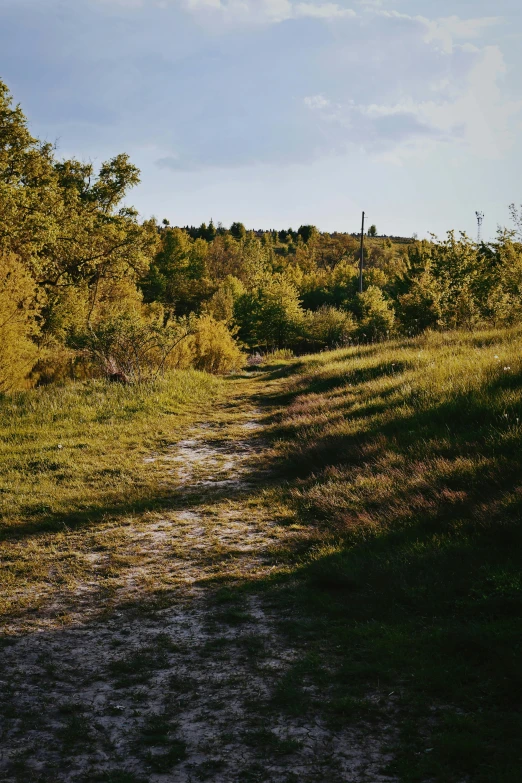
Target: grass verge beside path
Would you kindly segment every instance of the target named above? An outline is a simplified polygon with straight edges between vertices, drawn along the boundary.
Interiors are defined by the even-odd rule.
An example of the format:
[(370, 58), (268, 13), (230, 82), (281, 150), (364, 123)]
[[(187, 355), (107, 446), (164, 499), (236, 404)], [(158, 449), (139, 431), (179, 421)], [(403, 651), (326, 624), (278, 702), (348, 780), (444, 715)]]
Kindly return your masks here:
[(295, 620), (284, 625), (289, 637), (305, 651), (281, 685), (290, 706), (306, 698), (302, 679), (312, 681), (325, 694), (321, 709), (333, 726), (386, 717), (401, 730), (390, 772), (406, 783), (433, 781), (448, 783), (515, 783), (522, 778), (522, 513), (522, 335), (517, 331), (432, 335), (412, 340), (348, 349), (295, 360), (272, 375), (279, 383), (264, 401), (282, 409), (273, 431), (279, 457), (278, 472), (288, 480), (278, 499), (293, 506), (302, 530), (298, 539), (280, 548), (279, 559), (295, 570), (282, 591), (279, 576), (266, 586), (282, 608), (294, 610)]
[[(13, 607), (31, 617), (51, 594), (79, 586), (92, 569), (92, 558), (99, 548), (94, 537), (98, 529), (116, 524), (124, 529), (139, 515), (170, 506), (173, 491), (165, 486), (164, 477), (144, 461), (152, 452), (172, 444), (206, 408), (223, 395), (224, 381), (200, 372), (184, 371), (174, 373), (151, 385), (125, 386), (98, 381), (45, 388), (0, 398), (0, 615), (5, 621)], [(116, 558), (111, 567), (116, 572), (119, 565)]]

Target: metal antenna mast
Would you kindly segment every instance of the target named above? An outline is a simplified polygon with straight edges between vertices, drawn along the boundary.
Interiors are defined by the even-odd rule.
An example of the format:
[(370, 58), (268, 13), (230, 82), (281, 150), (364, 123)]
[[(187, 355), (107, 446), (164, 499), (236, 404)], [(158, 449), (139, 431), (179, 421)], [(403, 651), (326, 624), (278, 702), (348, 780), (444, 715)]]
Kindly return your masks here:
[(484, 218), (484, 214), (482, 212), (478, 211), (475, 213), (476, 215), (478, 227), (477, 236), (477, 244), (481, 244), (482, 238), (482, 227)]
[(364, 256), (364, 236), (365, 214), (363, 211), (362, 216), (361, 240), (360, 253), (359, 278), (359, 293), (363, 293), (363, 278)]

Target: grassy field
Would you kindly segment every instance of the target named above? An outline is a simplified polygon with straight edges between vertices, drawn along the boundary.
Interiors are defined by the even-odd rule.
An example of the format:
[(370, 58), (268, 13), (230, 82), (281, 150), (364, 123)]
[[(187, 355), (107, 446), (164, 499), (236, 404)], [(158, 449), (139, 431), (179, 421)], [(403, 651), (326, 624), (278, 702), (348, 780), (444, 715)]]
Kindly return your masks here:
[(6, 629), (0, 688), (7, 720), (0, 723), (0, 773), (7, 781), (153, 783), (171, 781), (351, 783), (518, 783), (522, 776), (522, 636), (521, 632), (522, 564), (522, 331), (443, 334), (342, 350), (271, 364), (240, 377), (218, 380), (196, 373), (179, 373), (154, 387), (134, 389), (95, 383), (34, 391), (1, 400), (1, 613)]
[[(279, 370), (287, 382), (272, 401), (282, 408), (272, 434), (278, 438), (279, 470), (287, 477), (286, 496), (303, 525), (301, 549), (283, 549), (280, 554), (298, 565), (299, 581), (290, 580), (285, 597), (299, 617), (288, 631), (294, 638), (301, 635), (308, 652), (296, 665), (295, 684), (303, 668), (333, 695), (322, 705), (333, 721), (361, 721), (369, 711), (398, 723), (398, 750), (389, 769), (403, 781), (471, 781), (513, 783), (522, 777), (522, 638), (520, 620), (522, 605), (522, 340), (520, 332), (432, 335), (414, 340), (349, 349), (305, 358)], [(373, 692), (379, 696), (378, 705), (367, 696)]]

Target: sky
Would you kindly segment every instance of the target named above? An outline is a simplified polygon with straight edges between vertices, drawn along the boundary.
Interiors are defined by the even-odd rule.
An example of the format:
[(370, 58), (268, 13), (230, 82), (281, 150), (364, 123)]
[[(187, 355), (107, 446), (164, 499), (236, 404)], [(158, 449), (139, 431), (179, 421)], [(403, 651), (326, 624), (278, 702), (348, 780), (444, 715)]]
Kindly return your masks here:
[(483, 211), (485, 238), (494, 237), (497, 227), (509, 225), (509, 203), (522, 203), (522, 6), (518, 0), (125, 0), (0, 0), (0, 77), (21, 104), (35, 136), (57, 143), (59, 156), (90, 160), (96, 165), (124, 151), (141, 170), (142, 182), (128, 197), (143, 217), (167, 218), (176, 225), (241, 221), (249, 228), (288, 228), (310, 223), (325, 231), (359, 231), (362, 209), (381, 234), (411, 236), (442, 235), (451, 228), (476, 235), (476, 210)]

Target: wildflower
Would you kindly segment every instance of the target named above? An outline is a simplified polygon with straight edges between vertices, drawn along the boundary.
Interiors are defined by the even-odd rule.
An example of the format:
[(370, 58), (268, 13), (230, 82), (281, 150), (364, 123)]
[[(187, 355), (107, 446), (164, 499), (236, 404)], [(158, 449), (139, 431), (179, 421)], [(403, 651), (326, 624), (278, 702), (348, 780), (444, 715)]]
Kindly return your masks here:
[(63, 448), (62, 444), (58, 444), (57, 448), (60, 449), (62, 449)]
[(499, 356), (497, 355), (494, 356), (495, 359), (499, 359)]
[(509, 366), (505, 366), (504, 369), (504, 371), (510, 371), (511, 369), (511, 367)]

